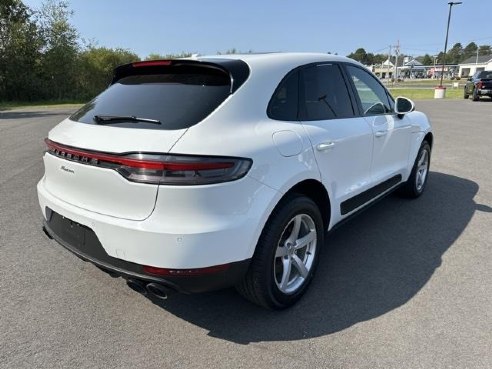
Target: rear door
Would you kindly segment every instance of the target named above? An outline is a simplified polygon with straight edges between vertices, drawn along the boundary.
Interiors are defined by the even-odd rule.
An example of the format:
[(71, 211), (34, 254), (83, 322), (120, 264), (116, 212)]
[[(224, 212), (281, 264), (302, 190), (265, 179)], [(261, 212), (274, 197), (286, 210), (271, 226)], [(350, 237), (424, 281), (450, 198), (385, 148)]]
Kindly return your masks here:
[(358, 116), (358, 112), (354, 109), (353, 98), (349, 91), (346, 80), (343, 76), (340, 67), (337, 63), (324, 63), (305, 67), (301, 70), (300, 95), (300, 119), (309, 135), (321, 174), (322, 180), (326, 187), (330, 189), (332, 204), (336, 206), (339, 215), (346, 215), (358, 206), (342, 207), (339, 205), (371, 186), (370, 168), (373, 148), (373, 135), (371, 127), (363, 117)]

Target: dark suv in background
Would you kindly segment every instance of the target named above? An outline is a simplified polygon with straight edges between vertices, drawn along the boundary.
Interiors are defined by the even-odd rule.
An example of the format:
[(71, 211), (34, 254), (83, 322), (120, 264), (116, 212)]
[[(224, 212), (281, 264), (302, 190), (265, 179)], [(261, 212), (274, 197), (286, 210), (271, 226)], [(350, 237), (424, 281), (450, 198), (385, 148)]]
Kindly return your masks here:
[(471, 94), (473, 101), (478, 101), (481, 96), (488, 96), (492, 98), (492, 71), (480, 71), (475, 73), (472, 77), (469, 77), (464, 88), (464, 98), (468, 99)]

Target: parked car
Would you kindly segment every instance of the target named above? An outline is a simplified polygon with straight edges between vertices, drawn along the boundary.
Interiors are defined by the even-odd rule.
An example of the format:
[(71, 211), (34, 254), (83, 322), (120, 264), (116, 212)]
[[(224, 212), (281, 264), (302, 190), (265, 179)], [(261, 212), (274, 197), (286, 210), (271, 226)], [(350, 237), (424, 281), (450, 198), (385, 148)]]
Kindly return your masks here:
[(478, 71), (473, 76), (468, 78), (464, 88), (464, 98), (468, 99), (471, 94), (473, 101), (478, 101), (481, 96), (488, 96), (492, 98), (492, 71)]
[(138, 62), (117, 67), (109, 88), (49, 132), (44, 158), (45, 172), (37, 187), (46, 233), (67, 249), (111, 274), (124, 277), (133, 289), (156, 298), (165, 298), (172, 292), (194, 293), (235, 286), (242, 295), (256, 304), (273, 309), (285, 308), (299, 300), (311, 282), (324, 244), (326, 231), (397, 188), (408, 197), (420, 197), (427, 182), (433, 139), (430, 122), (423, 113), (414, 111), (414, 103), (403, 97), (393, 98), (380, 81), (361, 64), (343, 57), (321, 54), (271, 53)]

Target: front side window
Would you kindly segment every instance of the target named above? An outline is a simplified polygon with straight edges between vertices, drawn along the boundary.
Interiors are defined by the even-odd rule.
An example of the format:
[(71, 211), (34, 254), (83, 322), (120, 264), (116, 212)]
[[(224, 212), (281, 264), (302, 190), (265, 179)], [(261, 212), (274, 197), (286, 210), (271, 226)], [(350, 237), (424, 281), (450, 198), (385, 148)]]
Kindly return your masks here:
[(349, 65), (347, 68), (349, 75), (353, 82), (362, 106), (363, 112), (365, 116), (385, 114), (393, 112), (393, 102), (388, 96), (383, 86), (368, 72), (360, 68)]
[(301, 120), (308, 121), (347, 118), (355, 116), (352, 104), (344, 78), (338, 65), (334, 64), (323, 64), (309, 67), (302, 69), (302, 81), (300, 85), (300, 116)]

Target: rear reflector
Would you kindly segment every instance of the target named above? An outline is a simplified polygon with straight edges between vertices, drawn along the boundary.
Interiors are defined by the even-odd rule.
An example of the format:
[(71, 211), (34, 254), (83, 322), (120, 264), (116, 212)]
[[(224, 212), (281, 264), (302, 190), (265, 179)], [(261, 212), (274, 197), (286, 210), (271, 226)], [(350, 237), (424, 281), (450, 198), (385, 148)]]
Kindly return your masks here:
[(58, 157), (83, 164), (114, 170), (130, 181), (143, 183), (156, 184), (195, 185), (225, 182), (239, 179), (246, 175), (250, 168), (252, 163), (251, 159), (226, 157), (211, 157), (184, 155), (131, 153), (122, 155), (85, 150), (67, 146), (45, 139), (48, 153)]
[(171, 269), (163, 268), (148, 266), (143, 266), (143, 271), (149, 274), (165, 276), (198, 276), (202, 275), (218, 273), (223, 272), (229, 269), (230, 264), (223, 264), (214, 266), (202, 268), (186, 269)]

